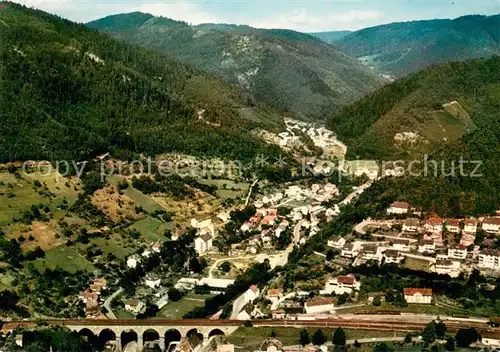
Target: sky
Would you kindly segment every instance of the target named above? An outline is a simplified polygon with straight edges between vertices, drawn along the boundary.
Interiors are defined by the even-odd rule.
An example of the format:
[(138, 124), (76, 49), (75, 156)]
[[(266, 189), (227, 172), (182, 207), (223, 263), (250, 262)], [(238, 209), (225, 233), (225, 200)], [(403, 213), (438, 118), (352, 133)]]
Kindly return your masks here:
[(404, 21), (440, 18), (454, 18), (469, 14), (484, 14), (488, 15), (500, 13), (500, 0), (353, 0), (349, 1), (323, 0), (200, 0), (153, 1), (141, 0), (48, 0), (13, 0), (19, 3), (47, 11), (77, 22), (86, 22), (113, 14), (139, 11), (183, 21), (193, 24), (208, 23), (221, 23), (244, 24), (260, 28), (283, 28), (306, 32), (345, 30), (356, 30), (381, 24)]

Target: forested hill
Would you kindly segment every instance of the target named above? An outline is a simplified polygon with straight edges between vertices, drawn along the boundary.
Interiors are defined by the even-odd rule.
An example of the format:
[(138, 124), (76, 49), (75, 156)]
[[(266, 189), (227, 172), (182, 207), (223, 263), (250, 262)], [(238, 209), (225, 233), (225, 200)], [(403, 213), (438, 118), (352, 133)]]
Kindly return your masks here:
[(422, 69), (430, 65), (453, 61), (457, 61), (489, 56), (500, 53), (500, 15), (490, 16), (471, 15), (462, 17), (452, 20), (446, 19), (393, 23), (360, 30), (344, 37), (334, 43), (336, 47), (350, 55), (358, 58), (368, 65), (376, 68), (381, 71), (399, 77)]
[[(369, 204), (378, 204), (383, 208), (389, 206), (394, 200), (407, 201), (414, 206), (420, 208), (430, 216), (436, 214), (445, 217), (466, 217), (471, 215), (480, 216), (487, 214), (493, 214), (500, 209), (500, 194), (499, 190), (500, 180), (500, 118), (489, 124), (458, 140), (445, 145), (438, 151), (430, 155), (426, 174), (423, 164), (417, 165), (412, 170), (405, 168), (405, 177), (390, 177), (377, 182), (363, 195), (364, 201)], [(459, 164), (461, 158), (465, 161), (461, 170)]]
[(273, 127), (281, 124), (282, 119), (272, 110), (254, 104), (251, 97), (239, 89), (183, 64), (170, 56), (119, 41), (97, 31), (59, 18), (49, 14), (11, 3), (0, 3), (0, 161), (36, 159), (82, 159), (109, 151), (125, 157), (134, 152), (152, 154), (174, 151), (241, 158), (249, 158), (258, 153), (269, 151), (264, 143), (250, 135), (249, 130), (255, 126)]
[(328, 122), (328, 127), (338, 133), (338, 137), (348, 144), (348, 157), (374, 159), (392, 160), (401, 158), (406, 159), (423, 155), (476, 130), (488, 130), (493, 122), (500, 120), (500, 56), (495, 56), (488, 59), (477, 59), (464, 62), (447, 63), (418, 72), (384, 87), (372, 94), (345, 108)]
[(89, 23), (88, 25), (127, 41), (172, 54), (207, 71), (214, 73), (228, 82), (237, 84), (251, 92), (256, 99), (281, 110), (286, 110), (307, 118), (322, 119), (344, 105), (381, 86), (385, 81), (376, 73), (321, 40), (310, 35), (288, 30), (265, 30), (242, 26), (218, 24), (206, 24), (194, 26), (164, 18), (138, 12), (111, 16)]

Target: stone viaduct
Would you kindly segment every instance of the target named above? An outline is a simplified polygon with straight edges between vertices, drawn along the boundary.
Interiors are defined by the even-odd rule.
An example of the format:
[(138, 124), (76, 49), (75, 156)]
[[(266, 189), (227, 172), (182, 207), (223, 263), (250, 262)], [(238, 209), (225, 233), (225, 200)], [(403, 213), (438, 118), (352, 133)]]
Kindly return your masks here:
[[(179, 342), (182, 337), (192, 337), (195, 333), (199, 339), (206, 340), (216, 335), (229, 335), (242, 325), (243, 321), (235, 321), (199, 320), (195, 319), (191, 320), (175, 320), (153, 319), (146, 320), (124, 319), (97, 319), (93, 320), (89, 319), (66, 319), (62, 320), (43, 320), (44, 324), (64, 326), (73, 331), (85, 336), (90, 336), (94, 335), (99, 337), (101, 341), (112, 342), (116, 343), (117, 351), (122, 351), (128, 343), (135, 341), (137, 345), (143, 348), (145, 344), (152, 345), (156, 344), (160, 347), (161, 351), (168, 351), (170, 346)], [(18, 323), (8, 323), (4, 324), (4, 328), (11, 328), (12, 330), (18, 327), (38, 325), (38, 322), (20, 322)]]

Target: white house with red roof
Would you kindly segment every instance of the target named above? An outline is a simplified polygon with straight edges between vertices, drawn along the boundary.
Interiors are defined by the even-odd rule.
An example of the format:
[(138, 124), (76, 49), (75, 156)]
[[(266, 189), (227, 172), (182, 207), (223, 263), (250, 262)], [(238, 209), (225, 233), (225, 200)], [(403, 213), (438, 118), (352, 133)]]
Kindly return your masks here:
[(490, 218), (485, 218), (482, 225), (482, 228), (485, 232), (495, 234), (500, 233), (500, 217), (488, 217)]
[(478, 225), (478, 221), (475, 219), (471, 219), (473, 218), (464, 220), (464, 227), (463, 232), (465, 233), (472, 234), (476, 234)]
[(432, 301), (432, 289), (424, 288), (405, 288), (403, 291), (405, 300), (410, 304), (430, 304)]
[(326, 298), (322, 299), (319, 299), (311, 301), (305, 303), (304, 307), (307, 314), (322, 313), (324, 313), (329, 312), (334, 310), (334, 300), (331, 298)]
[(393, 202), (389, 208), (387, 210), (387, 214), (407, 214), (410, 209), (410, 204), (406, 202), (401, 202), (395, 201), (397, 202)]
[(345, 293), (350, 294), (354, 291), (359, 291), (361, 284), (358, 280), (357, 282), (355, 275), (347, 275), (345, 276), (339, 276), (336, 278), (329, 279), (325, 284), (325, 288), (319, 292), (320, 294), (325, 295), (334, 293), (340, 295)]
[(446, 229), (448, 232), (455, 233), (460, 233), (460, 219), (446, 219), (445, 222)]
[(442, 232), (443, 228), (443, 221), (441, 218), (437, 217), (433, 217), (426, 220), (424, 227), (426, 230), (427, 231), (435, 233), (439, 233)]

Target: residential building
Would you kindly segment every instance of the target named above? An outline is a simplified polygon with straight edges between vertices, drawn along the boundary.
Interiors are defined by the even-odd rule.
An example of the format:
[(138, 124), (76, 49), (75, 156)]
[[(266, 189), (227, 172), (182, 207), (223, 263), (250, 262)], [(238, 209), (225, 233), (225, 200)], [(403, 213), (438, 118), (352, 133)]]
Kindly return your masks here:
[(405, 288), (403, 292), (405, 300), (410, 304), (430, 304), (432, 301), (432, 289), (424, 288)]
[(482, 226), (483, 231), (494, 234), (500, 233), (500, 217), (490, 217), (484, 219)]
[(411, 219), (407, 219), (403, 225), (402, 229), (404, 232), (408, 232), (415, 233), (418, 231), (420, 222), (418, 219), (414, 218), (409, 218)]
[(342, 249), (346, 243), (346, 242), (345, 238), (339, 236), (335, 236), (328, 240), (327, 245), (330, 247), (338, 249)]
[(270, 313), (272, 314), (272, 319), (279, 320), (286, 319), (287, 315), (285, 310), (283, 309), (276, 309), (278, 310), (274, 310)]
[(200, 229), (212, 226), (212, 220), (210, 217), (205, 216), (203, 217), (192, 218), (191, 221), (191, 227), (195, 228)]
[(125, 310), (131, 312), (135, 314), (139, 314), (145, 306), (144, 307), (144, 303), (137, 299), (131, 299), (125, 301)]
[(339, 206), (336, 204), (332, 207), (334, 208), (327, 208), (325, 211), (325, 216), (328, 218), (326, 219), (331, 219), (334, 217), (339, 215), (341, 211), (340, 210)]
[(369, 292), (368, 295), (368, 301), (370, 304), (373, 303), (374, 299), (377, 297), (379, 297), (380, 301), (383, 302), (385, 301), (385, 293), (383, 292)]
[(151, 251), (149, 249), (145, 249), (141, 255), (146, 258), (149, 258), (151, 254)]
[(463, 247), (463, 246), (458, 245), (456, 246), (452, 246), (448, 248), (448, 257), (452, 259), (457, 259), (462, 260), (466, 259), (467, 255), (467, 247)]
[(82, 292), (81, 292), (79, 296), (81, 300), (85, 303), (92, 300), (98, 300), (98, 294), (95, 292), (94, 292), (89, 288)]
[(158, 242), (154, 242), (151, 246), (152, 250), (156, 253), (160, 253), (161, 251), (162, 246), (161, 242), (157, 241)]
[(419, 243), (418, 248), (418, 252), (423, 253), (434, 253), (436, 249), (435, 241), (427, 239), (422, 239)]
[(100, 315), (100, 307), (97, 299), (93, 299), (86, 301), (85, 312), (86, 319), (87, 318), (95, 318)]
[(239, 314), (244, 311), (244, 307), (249, 303), (254, 301), (258, 297), (260, 292), (256, 285), (252, 285), (233, 302), (233, 306), (232, 313), (229, 319), (241, 319), (242, 315)]
[(268, 289), (267, 292), (266, 296), (270, 301), (275, 302), (279, 301), (279, 300), (282, 296), (282, 290), (280, 289)]
[(361, 283), (357, 281), (355, 275), (349, 275), (345, 276), (338, 276), (337, 278), (329, 279), (325, 284), (325, 288), (319, 292), (322, 295), (326, 295), (334, 293), (340, 295), (345, 293), (350, 294), (354, 291), (358, 291), (361, 285)]
[(361, 252), (362, 258), (362, 259), (367, 260), (371, 260), (376, 261), (380, 263), (381, 262), (383, 257), (381, 248), (378, 245), (374, 244), (367, 244), (362, 246), (364, 247), (363, 248)]
[(463, 232), (462, 235), (460, 242), (460, 245), (465, 247), (469, 247), (469, 246), (474, 244), (475, 240), (475, 235)]
[(338, 195), (339, 192), (336, 186), (330, 183), (327, 183), (324, 187), (325, 193), (329, 194)]
[(443, 229), (443, 221), (442, 219), (437, 217), (433, 217), (426, 220), (424, 227), (425, 227), (426, 231), (433, 233), (441, 233)]
[(389, 208), (387, 209), (387, 213), (390, 214), (407, 214), (410, 209), (410, 204), (406, 202), (401, 202), (395, 201), (397, 202), (393, 202)]
[(394, 239), (392, 242), (392, 248), (396, 250), (401, 251), (407, 252), (410, 251), (410, 246), (411, 242), (409, 239), (405, 239), (401, 238), (402, 239)]
[(100, 288), (99, 290), (95, 289), (96, 293), (98, 290), (99, 292), (106, 289), (107, 287), (107, 280), (104, 278), (95, 278), (93, 282), (94, 287), (100, 286)]
[(195, 250), (199, 256), (209, 251), (212, 246), (212, 237), (210, 234), (206, 233), (194, 239), (195, 246)]
[(460, 220), (458, 219), (449, 219), (445, 220), (445, 225), (448, 232), (455, 233), (460, 233)]
[(203, 278), (197, 282), (196, 285), (200, 286), (204, 286), (204, 285), (208, 286), (208, 288), (211, 294), (217, 294), (226, 292), (228, 287), (233, 284), (235, 280), (231, 279), (206, 278)]
[(285, 191), (286, 196), (290, 197), (294, 197), (301, 193), (302, 191), (300, 187), (295, 185), (294, 185), (292, 186), (291, 186), (287, 189)]
[(283, 343), (278, 340), (274, 338), (269, 338), (262, 343), (258, 351), (269, 352), (282, 352), (283, 350)]
[(341, 252), (341, 256), (347, 258), (355, 258), (359, 255), (360, 251), (358, 247), (351, 243), (350, 243), (348, 244), (347, 244), (343, 247)]
[(496, 250), (485, 249), (480, 252), (478, 258), (478, 266), (479, 268), (496, 270), (500, 270), (500, 252)]
[(126, 263), (129, 268), (136, 268), (139, 263), (140, 265), (141, 260), (139, 256), (137, 255), (132, 255), (127, 259), (127, 263)]
[(435, 254), (435, 259), (438, 260), (448, 260), (449, 258), (447, 249), (441, 248), (437, 250)]
[(160, 278), (156, 275), (150, 274), (145, 277), (145, 285), (153, 289), (154, 289), (160, 286), (161, 282)]
[(242, 232), (246, 232), (250, 230), (252, 225), (249, 221), (245, 222), (240, 228), (240, 229)]
[(460, 271), (460, 262), (447, 259), (439, 259), (441, 260), (436, 260), (435, 267), (435, 272), (439, 274), (446, 274), (452, 277), (456, 277), (459, 275)]
[(481, 344), (490, 347), (494, 350), (500, 348), (500, 339), (497, 334), (496, 332), (490, 332), (486, 331), (482, 333), (481, 334)]
[(325, 298), (323, 299), (319, 299), (307, 302), (306, 302), (304, 307), (307, 314), (322, 313), (329, 312), (334, 310), (334, 300), (330, 298)]
[(403, 261), (404, 257), (398, 250), (388, 249), (383, 253), (384, 260), (386, 264), (393, 263), (399, 264), (400, 263)]
[(464, 221), (464, 227), (463, 232), (469, 234), (476, 234), (478, 225), (478, 223), (476, 219), (467, 219), (465, 220)]

